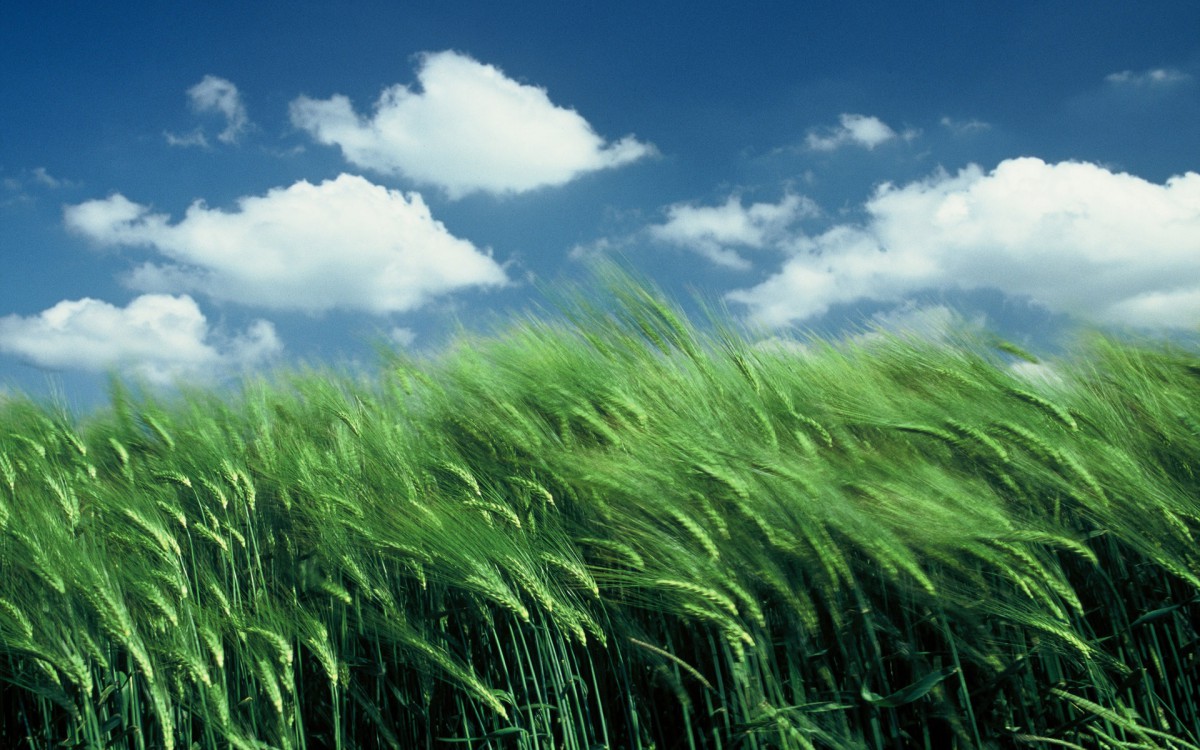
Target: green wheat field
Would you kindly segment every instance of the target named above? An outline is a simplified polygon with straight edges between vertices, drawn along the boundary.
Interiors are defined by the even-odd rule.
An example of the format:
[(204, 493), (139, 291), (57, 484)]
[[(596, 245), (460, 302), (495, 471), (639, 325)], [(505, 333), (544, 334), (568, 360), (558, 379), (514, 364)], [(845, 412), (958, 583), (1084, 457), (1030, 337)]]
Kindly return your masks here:
[(498, 334), (466, 334), (432, 357), (382, 353), (377, 378), (308, 371), (246, 381), (237, 391), (191, 390), (172, 398), (114, 385), (108, 406), (83, 418), (19, 396), (0, 401), (0, 748), (523, 748), (542, 750), (844, 748), (1200, 748), (1200, 354), (1184, 345), (1144, 344), (1094, 334), (1046, 380), (1019, 376), (1017, 347), (965, 337), (944, 343), (897, 335), (766, 345), (719, 318), (695, 324), (646, 286), (612, 277), (597, 294), (566, 294), (554, 312), (520, 318)]

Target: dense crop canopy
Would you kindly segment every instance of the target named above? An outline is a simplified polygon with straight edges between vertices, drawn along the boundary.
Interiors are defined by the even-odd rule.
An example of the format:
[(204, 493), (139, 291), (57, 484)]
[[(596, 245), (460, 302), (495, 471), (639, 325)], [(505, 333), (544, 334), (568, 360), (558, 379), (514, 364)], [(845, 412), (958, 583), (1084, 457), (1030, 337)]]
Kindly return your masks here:
[(760, 346), (726, 329), (702, 334), (652, 293), (618, 280), (605, 300), (573, 300), (561, 320), (528, 321), (497, 337), (468, 339), (430, 362), (391, 358), (373, 385), (322, 374), (248, 385), (236, 399), (196, 392), (170, 403), (114, 393), (111, 410), (79, 421), (16, 398), (0, 404), (0, 745), (7, 747), (440, 747), (588, 748), (1195, 747), (1200, 741), (1200, 478), (1200, 355), (1099, 338), (1049, 385), (1025, 380), (1006, 364), (1010, 354), (964, 340), (951, 345), (893, 336), (840, 345)]

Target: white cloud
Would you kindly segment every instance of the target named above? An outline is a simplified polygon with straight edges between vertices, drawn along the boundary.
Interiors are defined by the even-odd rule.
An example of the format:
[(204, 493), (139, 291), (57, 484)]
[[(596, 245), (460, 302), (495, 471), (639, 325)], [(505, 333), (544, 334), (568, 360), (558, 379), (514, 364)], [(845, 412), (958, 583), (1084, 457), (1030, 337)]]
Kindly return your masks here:
[(417, 336), (416, 332), (409, 328), (403, 327), (393, 327), (389, 333), (390, 340), (402, 348), (407, 348), (413, 344)]
[(757, 286), (732, 293), (729, 299), (746, 304), (759, 321), (773, 326), (822, 315), (833, 305), (864, 300), (899, 302), (917, 291), (939, 288), (993, 289), (1099, 323), (1151, 327), (1190, 328), (1200, 323), (1200, 173), (1187, 173), (1159, 185), (1089, 163), (1048, 164), (1032, 157), (1002, 161), (990, 174), (973, 165), (953, 176), (942, 173), (903, 187), (883, 185), (866, 205), (869, 220), (862, 226), (841, 225), (799, 243), (800, 252), (788, 259), (778, 273)]
[(812, 348), (803, 342), (792, 338), (777, 336), (771, 336), (755, 341), (752, 345), (754, 349), (759, 351), (787, 356), (806, 356), (812, 353)]
[(1021, 379), (1033, 386), (1049, 390), (1059, 388), (1065, 384), (1065, 380), (1055, 366), (1044, 362), (1035, 363), (1021, 360), (1009, 364), (1009, 372), (1016, 377)]
[(45, 167), (36, 167), (32, 172), (32, 178), (38, 184), (48, 188), (54, 189), (73, 186), (70, 182), (50, 175)]
[(940, 124), (949, 130), (955, 135), (960, 136), (964, 136), (990, 130), (992, 126), (988, 123), (977, 119), (972, 119), (962, 120), (945, 116), (940, 119)]
[(189, 89), (188, 93), (193, 109), (198, 112), (213, 112), (221, 114), (225, 119), (227, 127), (216, 137), (223, 143), (234, 143), (249, 126), (249, 118), (237, 87), (231, 81), (211, 75), (206, 75), (200, 82)]
[(236, 212), (211, 209), (201, 202), (192, 204), (178, 223), (120, 195), (67, 207), (64, 214), (67, 227), (101, 244), (151, 247), (171, 261), (164, 265), (146, 263), (130, 274), (129, 283), (138, 290), (176, 293), (192, 291), (217, 299), (270, 308), (318, 312), (336, 308), (380, 313), (401, 312), (418, 308), (436, 296), (466, 287), (503, 285), (507, 281), (503, 268), (469, 242), (452, 235), (441, 222), (435, 221), (420, 194), (392, 191), (357, 176), (344, 174), (315, 186), (304, 181), (257, 196), (239, 198)]
[[(192, 110), (198, 113), (214, 113), (224, 118), (225, 127), (216, 137), (221, 143), (234, 144), (250, 126), (248, 113), (236, 85), (226, 79), (207, 74), (201, 81), (188, 89), (187, 93)], [(192, 132), (181, 135), (168, 132), (164, 134), (170, 145), (186, 147), (192, 146), (207, 147), (209, 142), (202, 129), (198, 128)]]
[(163, 132), (168, 144), (172, 146), (185, 147), (190, 147), (194, 146), (204, 148), (208, 147), (208, 141), (202, 130), (199, 128), (191, 132), (182, 135), (169, 132)]
[(53, 176), (43, 165), (30, 169), (22, 170), (21, 175), (5, 177), (0, 183), (8, 191), (17, 194), (13, 200), (22, 202), (32, 200), (33, 196), (30, 189), (41, 191), (74, 188), (79, 186), (78, 182)]
[(675, 204), (667, 208), (667, 222), (648, 228), (653, 239), (694, 250), (718, 265), (744, 270), (750, 268), (750, 263), (733, 248), (760, 249), (774, 245), (786, 237), (786, 229), (798, 219), (818, 214), (818, 210), (811, 200), (789, 193), (778, 204), (758, 203), (745, 207), (738, 196), (730, 196), (724, 204), (719, 206), (696, 206), (688, 204)]
[(91, 238), (103, 244), (113, 245), (124, 244), (152, 244), (146, 239), (150, 234), (168, 230), (166, 218), (160, 215), (146, 216), (148, 209), (131, 201), (118, 193), (106, 199), (89, 201), (64, 208), (64, 217), (68, 228)]
[(858, 340), (868, 340), (887, 335), (917, 338), (935, 342), (948, 340), (957, 332), (970, 329), (980, 330), (983, 326), (982, 319), (971, 321), (964, 320), (957, 312), (944, 305), (935, 305), (923, 306), (910, 301), (895, 309), (875, 313), (871, 320), (873, 330), (857, 337)]
[(580, 114), (552, 103), (544, 89), (514, 81), (494, 66), (482, 64), (462, 54), (450, 51), (422, 55), (417, 76), (421, 89), (418, 93), (401, 84), (384, 90), (370, 119), (357, 114), (348, 98), (339, 94), (322, 101), (302, 96), (291, 103), (292, 124), (309, 132), (320, 143), (339, 146), (348, 162), (381, 173), (402, 175), (419, 182), (440, 186), (453, 198), (474, 192), (517, 193), (565, 183), (584, 173), (624, 165), (653, 153), (653, 147), (628, 136), (614, 143), (606, 143)]
[[(831, 151), (847, 145), (853, 145), (871, 149), (899, 137), (894, 130), (877, 117), (857, 114), (841, 114), (839, 127), (826, 129), (823, 133), (814, 131), (807, 134), (806, 143), (810, 149), (821, 151)], [(915, 131), (906, 131), (904, 138), (916, 137)]]
[(1104, 79), (1111, 84), (1121, 86), (1148, 87), (1162, 87), (1185, 83), (1192, 79), (1191, 75), (1179, 70), (1167, 68), (1157, 68), (1139, 72), (1127, 70), (1110, 74)]
[(617, 238), (602, 237), (586, 243), (579, 243), (573, 246), (568, 253), (568, 258), (574, 261), (586, 262), (620, 251), (630, 243), (630, 237)]
[(204, 315), (191, 297), (149, 294), (137, 297), (123, 308), (90, 298), (60, 302), (39, 314), (27, 317), (12, 315), (0, 318), (0, 350), (40, 367), (51, 369), (77, 369), (96, 371), (115, 369), (138, 376), (156, 384), (166, 384), (177, 379), (207, 379), (223, 369), (252, 365), (278, 354), (283, 349), (270, 322), (257, 320), (242, 334), (224, 339), (214, 336)]

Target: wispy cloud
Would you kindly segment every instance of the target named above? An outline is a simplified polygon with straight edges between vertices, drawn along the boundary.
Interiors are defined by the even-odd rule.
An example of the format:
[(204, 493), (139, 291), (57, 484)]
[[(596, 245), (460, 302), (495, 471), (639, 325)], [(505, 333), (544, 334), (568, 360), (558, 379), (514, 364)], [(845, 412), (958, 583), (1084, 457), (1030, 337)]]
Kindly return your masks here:
[(622, 252), (632, 243), (632, 235), (623, 237), (601, 237), (591, 241), (575, 244), (568, 252), (568, 259), (580, 262), (587, 262), (594, 259)]
[(1008, 365), (1008, 371), (1013, 375), (1025, 381), (1030, 385), (1043, 390), (1052, 390), (1062, 387), (1065, 382), (1063, 376), (1053, 364), (1042, 362), (1033, 362), (1018, 360)]
[(993, 289), (1096, 322), (1146, 327), (1191, 328), (1200, 320), (1200, 264), (1196, 263), (1196, 248), (1200, 246), (1200, 174), (1188, 173), (1159, 184), (1083, 162), (1049, 164), (1034, 158), (1007, 159), (988, 174), (973, 166), (953, 175), (942, 173), (903, 187), (884, 185), (865, 206), (869, 219), (863, 225), (839, 225), (800, 244), (801, 251), (787, 260), (779, 272), (758, 286), (732, 293), (729, 299), (746, 304), (761, 323), (779, 325), (820, 316), (833, 305), (868, 300), (899, 303), (918, 291), (933, 289)]
[(901, 135), (877, 117), (858, 114), (841, 114), (839, 120), (839, 126), (810, 131), (805, 141), (808, 148), (818, 151), (832, 151), (845, 146), (856, 146), (871, 150), (884, 143), (900, 138), (910, 140), (918, 135), (917, 131), (907, 130)]
[(724, 204), (716, 206), (698, 206), (691, 204), (676, 204), (667, 208), (667, 222), (649, 227), (649, 235), (656, 240), (693, 250), (717, 264), (734, 269), (744, 270), (751, 267), (751, 263), (739, 253), (738, 249), (760, 249), (772, 246), (785, 237), (787, 228), (799, 219), (817, 214), (818, 210), (812, 200), (793, 194), (787, 194), (777, 203), (755, 203), (746, 207), (737, 195), (729, 196)]
[(962, 317), (960, 313), (944, 305), (920, 305), (910, 300), (896, 308), (875, 313), (870, 320), (873, 330), (854, 337), (860, 342), (885, 336), (897, 336), (914, 337), (931, 341), (946, 341), (955, 333), (965, 330), (981, 330), (983, 326), (983, 319), (969, 320)]
[(291, 103), (291, 121), (322, 144), (338, 146), (351, 164), (385, 174), (403, 175), (417, 182), (439, 186), (454, 198), (474, 192), (519, 193), (542, 187), (561, 185), (584, 173), (626, 165), (653, 153), (653, 147), (629, 135), (613, 143), (606, 142), (579, 113), (553, 104), (544, 89), (514, 81), (498, 69), (456, 52), (448, 51), (422, 55), (417, 73), (420, 92), (399, 84), (386, 89), (376, 104), (372, 118), (358, 116), (348, 98), (339, 94), (324, 100), (301, 97)]
[(971, 135), (987, 131), (991, 129), (991, 124), (977, 119), (958, 119), (945, 116), (940, 119), (940, 124), (956, 136), (964, 136)]
[(1185, 72), (1171, 68), (1156, 68), (1138, 72), (1127, 70), (1109, 74), (1105, 79), (1109, 84), (1126, 87), (1168, 87), (1192, 81), (1192, 76)]
[(254, 321), (244, 332), (228, 338), (214, 334), (196, 303), (189, 296), (139, 295), (124, 308), (91, 298), (63, 301), (32, 317), (12, 315), (0, 318), (0, 350), (46, 369), (79, 369), (96, 372), (114, 369), (143, 378), (153, 384), (167, 384), (179, 379), (209, 379), (225, 371), (260, 363), (283, 350), (272, 325), (265, 320)]
[(11, 191), (22, 191), (29, 187), (34, 187), (46, 190), (54, 190), (78, 187), (80, 183), (75, 181), (55, 176), (51, 174), (45, 166), (39, 166), (32, 169), (24, 170), (17, 176), (6, 177), (3, 181), (4, 187)]
[(417, 338), (416, 332), (409, 328), (403, 327), (394, 327), (389, 332), (388, 337), (392, 342), (401, 347), (410, 347)]
[[(188, 89), (187, 93), (191, 108), (194, 112), (204, 114), (217, 114), (224, 119), (225, 127), (217, 136), (218, 141), (228, 144), (235, 144), (251, 125), (246, 107), (237, 86), (227, 79), (207, 74), (201, 81)], [(198, 128), (183, 135), (168, 132), (164, 134), (169, 144), (176, 146), (194, 146), (207, 147), (209, 142), (202, 128)]]
[(40, 166), (33, 169), (31, 173), (32, 180), (37, 184), (43, 187), (51, 189), (56, 189), (76, 186), (76, 183), (51, 175), (45, 167)]
[(159, 292), (198, 292), (215, 299), (269, 308), (318, 312), (337, 308), (375, 313), (403, 312), (418, 308), (437, 296), (468, 287), (504, 285), (507, 275), (492, 258), (467, 241), (453, 236), (431, 213), (419, 194), (394, 192), (357, 176), (343, 175), (316, 185), (303, 181), (256, 196), (239, 198), (236, 212), (211, 209), (201, 202), (194, 203), (177, 223), (119, 194), (66, 208), (64, 216), (68, 228), (101, 244), (151, 247), (169, 260), (164, 264), (146, 263), (127, 278), (134, 289)]
[(210, 145), (202, 129), (197, 129), (184, 134), (180, 134), (169, 132), (164, 132), (164, 136), (168, 144), (172, 146), (183, 147), (197, 147), (206, 148)]

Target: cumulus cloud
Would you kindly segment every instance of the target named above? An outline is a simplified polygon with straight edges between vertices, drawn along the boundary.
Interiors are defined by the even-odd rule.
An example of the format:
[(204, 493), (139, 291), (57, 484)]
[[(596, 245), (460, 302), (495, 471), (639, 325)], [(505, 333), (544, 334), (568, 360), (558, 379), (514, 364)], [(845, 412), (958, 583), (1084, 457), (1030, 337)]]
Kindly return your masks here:
[(665, 223), (650, 227), (649, 234), (656, 240), (690, 249), (701, 254), (716, 264), (739, 270), (750, 269), (750, 264), (736, 249), (760, 249), (774, 245), (787, 237), (787, 228), (800, 218), (816, 215), (819, 211), (811, 200), (789, 193), (778, 204), (760, 203), (744, 206), (738, 196), (730, 196), (724, 204), (717, 206), (697, 206), (689, 204), (676, 204), (667, 208), (668, 219)]
[(1180, 70), (1168, 68), (1157, 68), (1139, 72), (1126, 70), (1110, 74), (1104, 79), (1112, 85), (1128, 87), (1166, 87), (1191, 81), (1192, 76)]
[(168, 259), (165, 264), (147, 263), (133, 271), (128, 280), (135, 289), (158, 292), (198, 292), (215, 299), (282, 310), (319, 312), (337, 308), (383, 314), (417, 309), (434, 297), (467, 287), (503, 285), (507, 280), (504, 271), (492, 258), (467, 241), (453, 236), (432, 214), (418, 193), (403, 194), (374, 184), (361, 177), (344, 174), (315, 186), (305, 181), (238, 200), (236, 211), (213, 210), (200, 201), (190, 206), (178, 223), (120, 195), (67, 207), (64, 220), (68, 228), (101, 244), (150, 247)]
[[(894, 130), (877, 117), (858, 114), (841, 114), (840, 125), (835, 128), (827, 128), (822, 131), (811, 131), (806, 138), (806, 144), (810, 149), (818, 151), (832, 151), (847, 145), (859, 146), (871, 150), (884, 143), (900, 137)], [(911, 131), (905, 131), (904, 138), (915, 137), (916, 133)]]
[[(192, 110), (198, 113), (210, 113), (219, 115), (224, 118), (225, 128), (216, 136), (221, 143), (234, 144), (250, 126), (250, 122), (247, 111), (236, 85), (226, 79), (207, 74), (200, 82), (189, 88), (187, 92)], [(169, 145), (208, 147), (208, 141), (202, 130), (198, 129), (183, 135), (165, 133)]]
[(653, 147), (628, 136), (614, 143), (606, 143), (579, 113), (553, 104), (544, 89), (514, 81), (500, 70), (453, 51), (422, 55), (417, 73), (419, 92), (399, 84), (384, 90), (371, 117), (357, 115), (349, 99), (339, 94), (324, 100), (301, 97), (291, 103), (291, 121), (322, 144), (338, 146), (351, 164), (385, 174), (402, 175), (419, 182), (440, 186), (453, 198), (474, 192), (517, 193), (565, 183), (584, 173), (624, 165), (653, 153)]
[(733, 292), (729, 299), (746, 304), (758, 321), (774, 326), (821, 315), (834, 305), (865, 300), (900, 302), (917, 291), (933, 289), (992, 289), (1095, 322), (1143, 327), (1191, 328), (1200, 323), (1200, 268), (1195, 249), (1200, 246), (1200, 174), (1190, 172), (1158, 184), (1092, 164), (1072, 162), (1049, 164), (1035, 158), (1007, 159), (987, 174), (974, 165), (954, 175), (942, 173), (903, 187), (883, 185), (865, 206), (868, 219), (863, 225), (838, 225), (816, 237), (803, 239), (779, 272), (756, 287)]
[(225, 369), (252, 365), (278, 354), (283, 349), (271, 324), (263, 320), (254, 321), (243, 333), (226, 338), (215, 335), (195, 301), (191, 297), (150, 294), (137, 297), (123, 308), (90, 298), (60, 302), (42, 313), (26, 317), (12, 315), (0, 318), (0, 350), (46, 369), (77, 369), (100, 372), (115, 369), (138, 376), (153, 384), (166, 384), (179, 379), (206, 379)]

